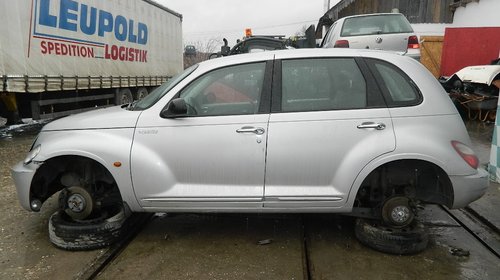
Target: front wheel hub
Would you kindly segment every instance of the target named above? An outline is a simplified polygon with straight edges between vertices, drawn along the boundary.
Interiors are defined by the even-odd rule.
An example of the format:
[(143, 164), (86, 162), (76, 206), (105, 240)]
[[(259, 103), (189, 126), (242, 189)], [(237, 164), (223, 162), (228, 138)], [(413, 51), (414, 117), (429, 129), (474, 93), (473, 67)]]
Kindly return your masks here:
[(94, 212), (95, 204), (93, 198), (91, 194), (86, 188), (79, 186), (73, 186), (66, 189), (61, 192), (59, 202), (61, 207), (65, 212), (68, 216), (75, 220), (83, 220), (87, 218)]
[(70, 210), (76, 213), (81, 213), (85, 208), (87, 203), (86, 203), (85, 199), (82, 195), (78, 194), (73, 194), (68, 198), (67, 203), (67, 205)]

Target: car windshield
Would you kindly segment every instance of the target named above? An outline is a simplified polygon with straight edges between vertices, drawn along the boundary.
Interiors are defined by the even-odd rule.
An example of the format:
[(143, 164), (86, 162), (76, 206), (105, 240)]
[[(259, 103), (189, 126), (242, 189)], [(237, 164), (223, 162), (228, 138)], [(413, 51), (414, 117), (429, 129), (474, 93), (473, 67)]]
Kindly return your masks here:
[(342, 30), (341, 35), (342, 37), (351, 36), (360, 36), (378, 34), (412, 33), (413, 33), (413, 29), (407, 20), (400, 14), (389, 15), (384, 15), (364, 16), (349, 18), (345, 20)]
[(185, 78), (191, 74), (199, 66), (197, 64), (190, 67), (183, 72), (182, 72), (170, 79), (166, 82), (154, 90), (148, 95), (142, 99), (137, 101), (129, 106), (129, 110), (139, 111), (144, 110), (152, 106), (174, 87)]

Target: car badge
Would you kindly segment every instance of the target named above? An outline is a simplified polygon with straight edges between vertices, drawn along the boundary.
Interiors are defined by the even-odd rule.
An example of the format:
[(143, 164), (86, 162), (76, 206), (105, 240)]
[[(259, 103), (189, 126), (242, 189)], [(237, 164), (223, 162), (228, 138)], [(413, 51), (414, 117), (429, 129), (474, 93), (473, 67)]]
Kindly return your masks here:
[(376, 43), (380, 44), (383, 40), (381, 37), (377, 37), (375, 41), (376, 41)]

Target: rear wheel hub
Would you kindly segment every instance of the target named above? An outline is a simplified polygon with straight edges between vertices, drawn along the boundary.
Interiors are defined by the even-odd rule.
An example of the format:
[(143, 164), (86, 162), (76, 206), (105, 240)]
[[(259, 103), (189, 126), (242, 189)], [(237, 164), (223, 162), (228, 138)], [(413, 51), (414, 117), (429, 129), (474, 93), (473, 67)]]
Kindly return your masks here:
[(382, 210), (382, 218), (385, 224), (391, 227), (398, 228), (402, 228), (407, 226), (411, 224), (415, 216), (414, 211), (410, 205), (410, 199), (406, 197), (397, 196), (388, 199), (384, 203)]

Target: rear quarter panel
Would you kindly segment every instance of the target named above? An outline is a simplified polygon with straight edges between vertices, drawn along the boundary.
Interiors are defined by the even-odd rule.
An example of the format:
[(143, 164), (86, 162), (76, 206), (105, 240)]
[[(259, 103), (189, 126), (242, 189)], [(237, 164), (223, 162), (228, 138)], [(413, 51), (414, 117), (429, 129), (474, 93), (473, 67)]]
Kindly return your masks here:
[(459, 141), (471, 147), (471, 142), (463, 121), (448, 95), (432, 74), (420, 63), (410, 58), (402, 56), (398, 56), (388, 60), (405, 72), (414, 82), (422, 93), (423, 101), (419, 105), (413, 106), (390, 108), (390, 112), (393, 122), (396, 139), (396, 145), (395, 154), (406, 155), (410, 153), (422, 155), (429, 158), (434, 158), (434, 162), (450, 175), (468, 175), (475, 174), (476, 170), (467, 165), (455, 151), (451, 144), (452, 140)]
[(396, 142), (396, 149), (392, 152), (381, 156), (369, 163), (358, 175), (354, 183), (347, 203), (347, 207), (352, 207), (357, 192), (364, 179), (376, 168), (388, 162), (405, 159), (416, 159), (430, 162), (442, 168), (449, 176), (456, 175), (472, 175), (478, 172), (465, 163), (451, 145), (451, 140), (457, 140), (471, 147), (471, 141), (461, 118), (447, 94), (430, 72), (418, 62), (408, 57), (380, 53), (377, 57), (382, 58), (404, 71), (415, 83), (421, 92), (423, 100), (419, 105), (413, 106), (393, 108), (389, 109), (392, 119)]

